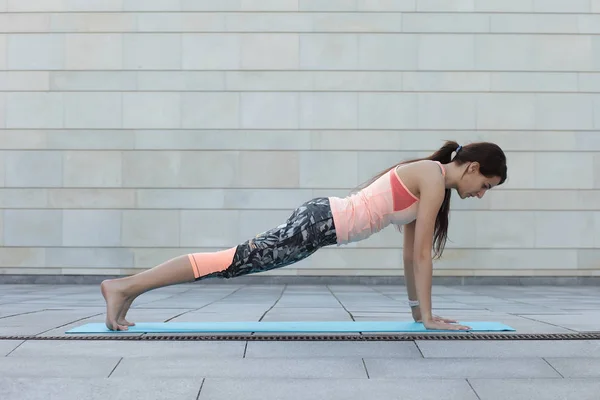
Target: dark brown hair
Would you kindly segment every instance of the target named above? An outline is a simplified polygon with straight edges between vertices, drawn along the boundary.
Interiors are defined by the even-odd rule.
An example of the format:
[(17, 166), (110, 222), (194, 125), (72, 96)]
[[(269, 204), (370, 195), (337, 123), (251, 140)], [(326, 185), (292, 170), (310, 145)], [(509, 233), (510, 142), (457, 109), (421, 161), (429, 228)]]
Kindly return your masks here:
[[(444, 145), (434, 153), (428, 157), (410, 160), (401, 162), (383, 171), (376, 175), (368, 181), (358, 186), (355, 190), (359, 190), (367, 186), (386, 173), (391, 169), (395, 168), (399, 165), (425, 160), (439, 161), (443, 164), (448, 164), (455, 161), (457, 165), (461, 165), (471, 162), (478, 162), (480, 166), (479, 170), (481, 174), (489, 178), (496, 177), (500, 177), (500, 184), (504, 183), (507, 177), (507, 167), (505, 154), (499, 146), (493, 143), (487, 142), (477, 142), (466, 145), (459, 148), (459, 144), (454, 141), (446, 141)], [(445, 189), (445, 197), (438, 213), (435, 224), (434, 237), (434, 258), (439, 258), (442, 254), (447, 240), (448, 220), (450, 205), (451, 189)], [(458, 150), (454, 158), (452, 158), (452, 154)]]

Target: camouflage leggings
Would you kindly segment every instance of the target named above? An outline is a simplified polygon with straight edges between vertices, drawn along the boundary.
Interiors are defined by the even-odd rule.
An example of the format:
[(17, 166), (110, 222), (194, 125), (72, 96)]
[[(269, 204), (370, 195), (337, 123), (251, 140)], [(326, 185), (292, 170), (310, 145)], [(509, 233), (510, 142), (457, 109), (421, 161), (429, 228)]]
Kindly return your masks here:
[(197, 278), (202, 279), (214, 277), (223, 278), (231, 278), (265, 271), (286, 266), (299, 261), (309, 256), (322, 247), (336, 244), (337, 238), (332, 214), (328, 198), (315, 198), (303, 204), (293, 212), (286, 222), (251, 239), (237, 246), (233, 260), (227, 269)]

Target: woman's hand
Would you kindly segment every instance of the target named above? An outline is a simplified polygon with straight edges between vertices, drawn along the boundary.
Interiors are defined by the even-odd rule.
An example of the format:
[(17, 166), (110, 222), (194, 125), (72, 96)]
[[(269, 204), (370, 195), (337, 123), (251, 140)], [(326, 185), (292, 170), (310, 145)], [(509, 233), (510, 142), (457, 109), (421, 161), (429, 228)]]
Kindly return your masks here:
[(438, 319), (434, 318), (428, 321), (423, 322), (425, 327), (430, 330), (470, 330), (471, 328), (467, 326), (452, 323), (444, 322), (449, 320), (442, 319), (438, 317)]
[[(413, 318), (415, 322), (422, 322), (422, 318), (421, 314), (420, 309), (419, 307), (413, 307), (411, 310)], [(441, 317), (439, 316), (433, 315), (431, 319), (435, 322), (452, 323), (457, 323), (458, 321)]]

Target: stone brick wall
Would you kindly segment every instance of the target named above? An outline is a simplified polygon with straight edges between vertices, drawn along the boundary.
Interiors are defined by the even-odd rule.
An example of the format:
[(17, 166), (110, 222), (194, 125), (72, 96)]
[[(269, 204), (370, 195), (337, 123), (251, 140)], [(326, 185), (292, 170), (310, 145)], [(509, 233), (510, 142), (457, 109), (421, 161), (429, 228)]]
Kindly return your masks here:
[[(504, 187), (492, 191), (482, 200), (452, 200), (450, 240), (443, 260), (436, 262), (436, 274), (453, 276), (526, 275), (599, 275), (600, 227), (600, 0), (102, 0), (0, 0), (0, 274), (130, 274), (182, 253), (226, 248), (284, 221), (295, 206), (314, 196), (347, 194), (349, 189), (400, 159), (428, 154), (449, 138), (464, 143), (481, 139), (502, 144), (509, 158), (509, 179)], [(298, 264), (270, 273), (274, 275), (401, 275), (402, 235), (390, 228), (361, 243), (323, 250)]]

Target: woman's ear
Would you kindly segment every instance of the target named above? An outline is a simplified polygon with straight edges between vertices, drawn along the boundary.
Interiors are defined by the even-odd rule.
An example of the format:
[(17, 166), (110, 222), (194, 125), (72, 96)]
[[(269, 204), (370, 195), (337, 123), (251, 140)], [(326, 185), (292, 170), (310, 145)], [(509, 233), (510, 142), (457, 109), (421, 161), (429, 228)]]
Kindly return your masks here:
[(471, 173), (476, 173), (479, 171), (480, 165), (479, 163), (475, 161), (476, 162), (471, 162), (469, 166), (468, 167), (468, 171)]

